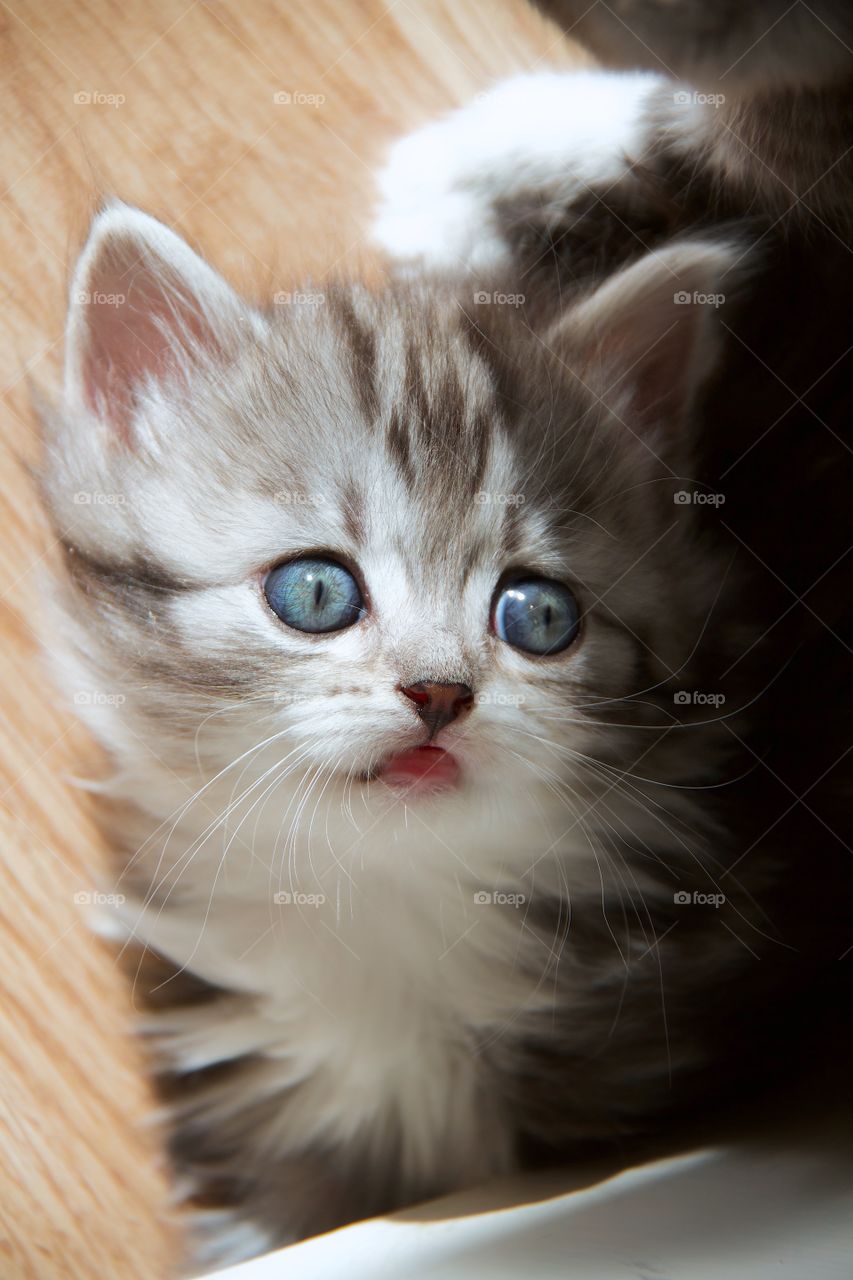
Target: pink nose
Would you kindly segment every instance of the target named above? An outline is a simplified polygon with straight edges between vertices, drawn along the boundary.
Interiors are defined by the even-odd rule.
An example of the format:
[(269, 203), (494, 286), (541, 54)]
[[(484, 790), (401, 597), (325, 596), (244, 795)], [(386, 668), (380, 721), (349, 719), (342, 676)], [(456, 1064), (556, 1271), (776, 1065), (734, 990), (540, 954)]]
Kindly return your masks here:
[(431, 738), (435, 737), (441, 729), (469, 710), (473, 705), (474, 699), (472, 690), (468, 685), (461, 683), (440, 683), (428, 681), (420, 681), (407, 686), (400, 686), (400, 691), (415, 703), (418, 714), (430, 730)]

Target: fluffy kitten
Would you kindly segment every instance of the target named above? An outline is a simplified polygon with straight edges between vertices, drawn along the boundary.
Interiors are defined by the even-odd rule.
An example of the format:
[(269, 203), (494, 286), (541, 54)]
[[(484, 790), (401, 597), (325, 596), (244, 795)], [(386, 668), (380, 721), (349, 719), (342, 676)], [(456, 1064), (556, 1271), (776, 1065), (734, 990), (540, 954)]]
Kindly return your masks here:
[[(100, 802), (125, 900), (115, 919), (172, 1126), (174, 1160), (215, 1258), (237, 1257), (519, 1167), (625, 1143), (727, 1096), (809, 1037), (808, 1013), (850, 943), (843, 675), (850, 618), (837, 567), (844, 560), (849, 390), (843, 313), (851, 271), (841, 249), (773, 233), (773, 214), (681, 164), (649, 122), (648, 95), (673, 94), (658, 78), (585, 75), (521, 81), (402, 146), (390, 167), (384, 238), (395, 249), (487, 270), (478, 278), (414, 274), (377, 292), (342, 284), (264, 312), (246, 304), (172, 232), (140, 212), (114, 204), (97, 216), (73, 283), (63, 400), (45, 421), (44, 495), (66, 557), (54, 596), (63, 681), (113, 762)], [(786, 324), (785, 307), (821, 319), (807, 328)]]
[[(113, 762), (100, 804), (119, 868), (117, 922), (173, 1125), (175, 1161), (214, 1236), (216, 1258), (244, 1254), (596, 1142), (618, 1141), (721, 1091), (746, 1068), (746, 1026), (758, 1044), (761, 1007), (792, 955), (763, 914), (790, 862), (772, 840), (720, 882), (744, 846), (732, 833), (726, 798), (751, 769), (744, 687), (718, 675), (750, 642), (727, 609), (731, 563), (715, 549), (716, 506), (673, 499), (693, 490), (689, 424), (694, 398), (717, 360), (721, 334), (712, 308), (675, 306), (674, 288), (709, 293), (742, 250), (721, 240), (678, 242), (574, 298), (555, 323), (535, 333), (520, 308), (483, 304), (466, 291), (403, 282), (376, 294), (350, 285), (264, 314), (244, 302), (172, 232), (140, 212), (114, 204), (97, 216), (72, 285), (64, 398), (45, 425), (44, 491), (66, 558), (55, 601), (63, 681)], [(323, 604), (288, 591), (269, 571), (309, 555), (334, 560)], [(275, 613), (325, 607), (338, 590), (351, 593), (335, 630), (301, 630)], [(544, 579), (547, 599), (533, 611), (553, 651), (538, 654), (507, 589), (534, 601)]]

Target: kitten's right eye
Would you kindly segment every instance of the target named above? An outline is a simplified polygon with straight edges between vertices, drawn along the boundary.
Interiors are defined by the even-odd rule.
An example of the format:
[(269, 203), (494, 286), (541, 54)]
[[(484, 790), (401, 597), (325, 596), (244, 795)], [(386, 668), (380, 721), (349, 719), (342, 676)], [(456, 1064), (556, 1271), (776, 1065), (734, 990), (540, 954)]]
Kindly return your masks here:
[(580, 628), (580, 615), (577, 602), (568, 587), (559, 582), (535, 576), (517, 578), (507, 584), (497, 596), (493, 609), (493, 629), (499, 638), (521, 651), (539, 656), (554, 655), (568, 648), (576, 637)]
[(358, 584), (349, 570), (335, 560), (312, 556), (289, 561), (271, 570), (264, 581), (264, 593), (271, 608), (284, 623), (297, 630), (312, 633), (334, 632), (347, 628), (360, 620), (364, 613), (364, 604)]

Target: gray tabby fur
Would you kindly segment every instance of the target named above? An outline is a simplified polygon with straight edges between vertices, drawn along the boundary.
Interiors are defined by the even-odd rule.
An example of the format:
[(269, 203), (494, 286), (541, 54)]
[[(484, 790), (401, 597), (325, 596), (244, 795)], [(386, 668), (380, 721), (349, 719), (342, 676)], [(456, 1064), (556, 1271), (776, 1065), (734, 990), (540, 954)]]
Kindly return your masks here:
[[(165, 227), (135, 210), (112, 204), (97, 217), (74, 279), (73, 295), (124, 294), (127, 303), (107, 320), (92, 302), (71, 304), (64, 399), (46, 415), (42, 492), (65, 553), (53, 598), (64, 688), (93, 695), (81, 711), (112, 762), (99, 802), (126, 902), (113, 919), (166, 1107), (181, 1186), (199, 1210), (199, 1257), (231, 1259), (529, 1164), (622, 1145), (738, 1090), (777, 1040), (769, 1009), (781, 990), (792, 996), (825, 957), (793, 958), (805, 942), (785, 891), (800, 854), (798, 817), (769, 826), (783, 806), (761, 786), (754, 713), (789, 659), (759, 647), (770, 615), (743, 606), (748, 579), (713, 505), (673, 500), (677, 491), (706, 493), (707, 455), (698, 429), (723, 353), (723, 328), (710, 308), (675, 306), (674, 292), (726, 290), (733, 322), (759, 260), (732, 231), (656, 230), (653, 249), (562, 281), (558, 306), (544, 287), (525, 309), (476, 305), (470, 283), (417, 275), (377, 291), (336, 284), (321, 302), (263, 312), (250, 306)], [(290, 633), (263, 602), (263, 571), (292, 554), (321, 548), (355, 566), (371, 602), (367, 620), (339, 636)], [(460, 791), (407, 805), (374, 777), (381, 760), (423, 741), (423, 727), (398, 687), (425, 678), (471, 684), (476, 710), (441, 734), (464, 768)], [(489, 630), (489, 603), (502, 574), (521, 566), (570, 582), (583, 608), (583, 635), (563, 656), (536, 660), (503, 646)], [(484, 291), (515, 291), (507, 273), (478, 281)], [(835, 924), (816, 928), (831, 948)]]

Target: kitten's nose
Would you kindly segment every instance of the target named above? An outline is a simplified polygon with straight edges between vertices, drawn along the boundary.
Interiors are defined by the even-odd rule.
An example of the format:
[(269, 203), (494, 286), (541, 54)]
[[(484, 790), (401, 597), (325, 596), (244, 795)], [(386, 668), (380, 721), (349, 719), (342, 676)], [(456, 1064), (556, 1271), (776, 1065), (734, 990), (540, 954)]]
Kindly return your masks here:
[(468, 685), (461, 683), (440, 683), (428, 681), (419, 681), (406, 686), (400, 686), (400, 691), (415, 703), (418, 713), (429, 729), (431, 737), (435, 737), (439, 731), (473, 706), (473, 692)]

